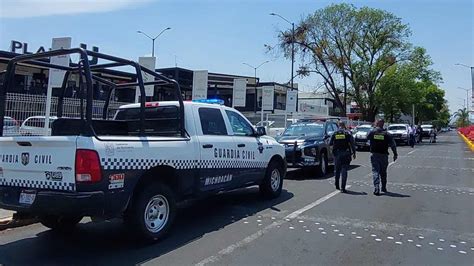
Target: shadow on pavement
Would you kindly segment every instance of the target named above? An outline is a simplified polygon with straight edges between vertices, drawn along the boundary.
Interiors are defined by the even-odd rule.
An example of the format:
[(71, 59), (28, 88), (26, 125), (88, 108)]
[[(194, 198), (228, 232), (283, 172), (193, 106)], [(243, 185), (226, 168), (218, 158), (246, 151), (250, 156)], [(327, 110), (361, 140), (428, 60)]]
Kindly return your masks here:
[(394, 197), (401, 198), (412, 197), (409, 195), (396, 193), (394, 192), (387, 192), (380, 194), (383, 196)]
[[(316, 172), (316, 168), (311, 168), (293, 169), (287, 173), (286, 179), (294, 180), (296, 181), (300, 181), (310, 179), (324, 180), (329, 179), (334, 177), (334, 166), (328, 166), (328, 172), (329, 173), (324, 176), (317, 176)], [(360, 167), (360, 165), (350, 165), (348, 169), (348, 174), (350, 177), (350, 171), (352, 170)]]
[(346, 189), (346, 193), (343, 194), (354, 195), (363, 195), (361, 196), (365, 195), (369, 195), (365, 192), (359, 192), (353, 191)]
[(293, 194), (284, 190), (279, 198), (272, 200), (263, 200), (258, 192), (258, 188), (253, 187), (220, 195), (201, 201), (180, 210), (173, 227), (166, 238), (154, 244), (147, 244), (139, 240), (129, 229), (125, 227), (120, 219), (102, 222), (92, 222), (80, 224), (77, 229), (69, 233), (59, 234), (49, 230), (39, 233), (33, 237), (25, 236), (20, 232), (16, 233), (23, 238), (0, 246), (0, 265), (33, 265), (44, 264), (73, 265), (86, 264), (109, 265), (113, 264), (122, 265), (136, 265), (159, 257), (175, 250), (201, 238), (205, 235), (219, 230), (244, 218), (268, 208), (278, 211), (275, 206), (292, 198)]

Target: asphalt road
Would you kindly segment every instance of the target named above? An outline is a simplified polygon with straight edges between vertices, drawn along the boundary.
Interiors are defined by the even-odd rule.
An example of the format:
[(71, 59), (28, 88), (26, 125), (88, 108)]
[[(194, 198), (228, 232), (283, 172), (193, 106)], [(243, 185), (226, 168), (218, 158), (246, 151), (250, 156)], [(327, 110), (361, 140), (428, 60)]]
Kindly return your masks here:
[(325, 178), (313, 178), (311, 171), (290, 171), (281, 197), (272, 201), (262, 201), (254, 187), (214, 197), (181, 210), (171, 234), (165, 239), (153, 245), (146, 245), (136, 240), (118, 220), (96, 223), (84, 219), (76, 231), (68, 235), (60, 236), (38, 224), (0, 232), (0, 265), (72, 264), (102, 265), (106, 264), (129, 265), (135, 264), (164, 265), (327, 265), (372, 265), (381, 264), (400, 265), (474, 265), (474, 155), (454, 132), (440, 135), (436, 144), (422, 144), (415, 147), (399, 147), (399, 160), (389, 167), (389, 193), (377, 197), (372, 194), (369, 152), (359, 152), (349, 175), (349, 194), (342, 194), (334, 189), (332, 174)]

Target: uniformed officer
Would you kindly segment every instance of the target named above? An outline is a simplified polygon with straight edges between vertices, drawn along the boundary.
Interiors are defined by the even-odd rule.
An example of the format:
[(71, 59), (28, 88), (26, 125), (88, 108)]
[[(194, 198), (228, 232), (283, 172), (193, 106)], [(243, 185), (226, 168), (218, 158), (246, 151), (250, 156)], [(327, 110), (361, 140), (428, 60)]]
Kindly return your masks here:
[[(330, 145), (332, 145), (332, 150), (334, 155), (335, 161), (335, 185), (337, 190), (341, 189), (342, 194), (346, 192), (345, 188), (347, 179), (347, 171), (351, 161), (351, 155), (354, 160), (356, 158), (356, 154), (355, 143), (353, 138), (349, 131), (346, 130), (345, 122), (340, 121), (338, 124), (339, 128), (331, 137), (330, 141)], [(340, 188), (339, 186), (339, 180), (342, 173), (342, 183)]]
[(374, 191), (374, 195), (380, 195), (379, 185), (381, 180), (382, 184), (381, 188), (382, 192), (387, 192), (386, 186), (387, 182), (388, 154), (388, 147), (392, 148), (393, 156), (393, 160), (396, 161), (398, 157), (395, 141), (392, 137), (388, 132), (384, 130), (384, 119), (379, 119), (376, 124), (376, 128), (369, 133), (367, 138), (370, 143), (371, 160), (373, 176)]

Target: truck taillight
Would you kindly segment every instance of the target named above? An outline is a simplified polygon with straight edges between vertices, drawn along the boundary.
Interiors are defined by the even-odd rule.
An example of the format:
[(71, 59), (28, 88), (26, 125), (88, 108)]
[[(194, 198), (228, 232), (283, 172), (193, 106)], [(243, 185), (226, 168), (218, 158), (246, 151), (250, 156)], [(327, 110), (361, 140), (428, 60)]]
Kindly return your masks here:
[(99, 157), (96, 151), (92, 150), (80, 149), (76, 151), (75, 172), (76, 181), (79, 182), (93, 183), (101, 181), (101, 171)]

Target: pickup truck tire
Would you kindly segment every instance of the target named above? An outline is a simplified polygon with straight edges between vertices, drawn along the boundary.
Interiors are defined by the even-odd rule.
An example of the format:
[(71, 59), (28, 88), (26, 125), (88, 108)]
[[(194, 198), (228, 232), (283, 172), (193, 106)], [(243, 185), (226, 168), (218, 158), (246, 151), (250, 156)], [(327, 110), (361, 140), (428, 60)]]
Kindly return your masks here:
[(166, 184), (160, 183), (152, 183), (146, 185), (143, 189), (136, 194), (136, 198), (133, 199), (133, 204), (124, 218), (126, 223), (134, 227), (133, 228), (143, 239), (151, 241), (156, 241), (163, 237), (169, 230), (175, 218), (177, 209), (175, 196), (173, 192)]
[(262, 182), (259, 186), (260, 192), (265, 198), (272, 199), (278, 197), (281, 193), (283, 184), (284, 172), (283, 168), (275, 161), (271, 161), (266, 171), (265, 176)]
[(322, 151), (319, 156), (319, 160), (320, 164), (317, 166), (316, 171), (318, 176), (320, 177), (324, 177), (327, 175), (328, 169), (328, 162), (327, 155), (325, 151)]
[(41, 224), (53, 230), (60, 231), (67, 231), (71, 230), (82, 220), (83, 216), (67, 216), (49, 215), (45, 215), (43, 216), (39, 216), (38, 219)]

